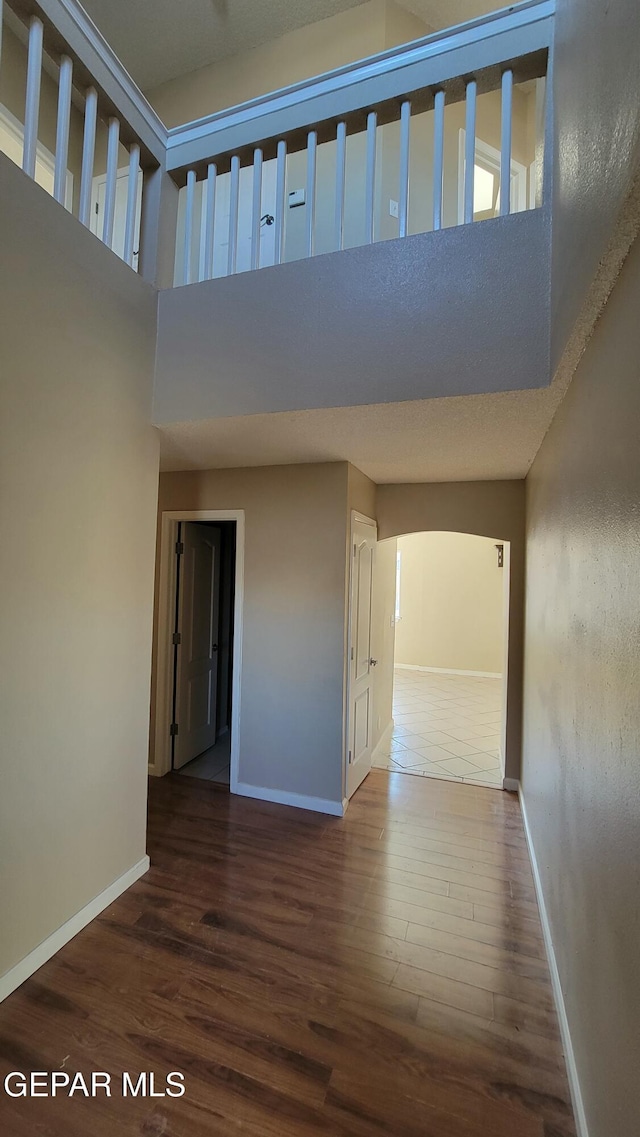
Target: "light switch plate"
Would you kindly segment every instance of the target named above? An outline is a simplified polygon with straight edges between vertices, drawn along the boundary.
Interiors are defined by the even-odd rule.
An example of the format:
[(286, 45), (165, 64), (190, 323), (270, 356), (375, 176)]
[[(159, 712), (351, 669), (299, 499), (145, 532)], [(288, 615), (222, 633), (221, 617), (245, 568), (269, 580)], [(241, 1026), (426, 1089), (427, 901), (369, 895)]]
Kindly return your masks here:
[(389, 204), (389, 213), (391, 217), (398, 218), (399, 214), (399, 202), (393, 199), (390, 199)]

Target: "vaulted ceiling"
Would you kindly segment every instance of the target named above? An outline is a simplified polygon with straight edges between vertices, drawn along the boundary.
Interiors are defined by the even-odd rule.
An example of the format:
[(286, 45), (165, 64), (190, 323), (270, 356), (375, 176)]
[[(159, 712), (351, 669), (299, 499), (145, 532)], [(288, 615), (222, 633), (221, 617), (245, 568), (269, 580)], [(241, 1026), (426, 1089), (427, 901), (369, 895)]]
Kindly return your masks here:
[[(146, 90), (203, 66), (271, 41), (288, 32), (358, 6), (367, 0), (83, 0), (84, 7), (140, 87)], [(491, 10), (496, 6), (488, 0), (404, 0), (402, 5), (433, 27), (439, 28), (467, 20)]]

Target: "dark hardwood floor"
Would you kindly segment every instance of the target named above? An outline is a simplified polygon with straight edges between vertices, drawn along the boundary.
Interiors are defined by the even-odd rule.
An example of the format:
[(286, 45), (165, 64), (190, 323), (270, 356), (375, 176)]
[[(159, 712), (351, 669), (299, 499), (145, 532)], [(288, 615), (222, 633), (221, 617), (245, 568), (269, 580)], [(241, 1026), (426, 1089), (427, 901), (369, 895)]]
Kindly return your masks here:
[[(235, 797), (213, 784), (178, 775), (150, 782), (149, 873), (0, 1006), (0, 1067), (3, 1079), (8, 1070), (110, 1071), (113, 1097), (8, 1098), (0, 1091), (0, 1130), (9, 1137), (105, 1137), (117, 1134), (219, 1137), (574, 1137), (575, 1132), (534, 891), (517, 800), (499, 791), (373, 770), (341, 820)], [(180, 1098), (120, 1097), (121, 1072), (154, 1071), (161, 1089), (168, 1071), (185, 1073), (186, 1094)]]

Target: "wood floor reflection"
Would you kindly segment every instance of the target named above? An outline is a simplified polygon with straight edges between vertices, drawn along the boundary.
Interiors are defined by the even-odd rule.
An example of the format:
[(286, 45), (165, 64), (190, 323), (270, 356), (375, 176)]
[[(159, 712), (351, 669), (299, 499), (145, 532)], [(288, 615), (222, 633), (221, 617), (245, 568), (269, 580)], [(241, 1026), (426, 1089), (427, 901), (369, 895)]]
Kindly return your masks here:
[[(0, 1099), (1, 1130), (13, 1137), (148, 1134), (172, 1137), (312, 1137), (574, 1137), (575, 1133), (531, 874), (517, 799), (496, 790), (375, 771), (368, 776), (342, 820), (231, 796), (217, 785), (177, 775), (151, 782), (149, 832), (152, 870), (0, 1007), (0, 1065), (3, 1078), (8, 1070), (109, 1071), (114, 1077), (112, 1098)], [(121, 1098), (118, 1085), (122, 1072), (154, 1071), (161, 1088), (168, 1071), (184, 1072), (187, 1092), (183, 1098)]]

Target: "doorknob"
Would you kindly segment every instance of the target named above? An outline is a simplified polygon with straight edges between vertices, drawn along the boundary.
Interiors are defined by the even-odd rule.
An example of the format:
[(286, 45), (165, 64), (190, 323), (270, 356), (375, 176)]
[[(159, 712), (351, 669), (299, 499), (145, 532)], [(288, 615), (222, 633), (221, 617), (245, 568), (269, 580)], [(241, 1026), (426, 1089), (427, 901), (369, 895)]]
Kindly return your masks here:
[(377, 659), (371, 658), (370, 657), (369, 664), (374, 667), (377, 665)]
[(218, 651), (218, 644), (216, 643), (215, 642), (212, 646), (212, 650), (214, 653)]

